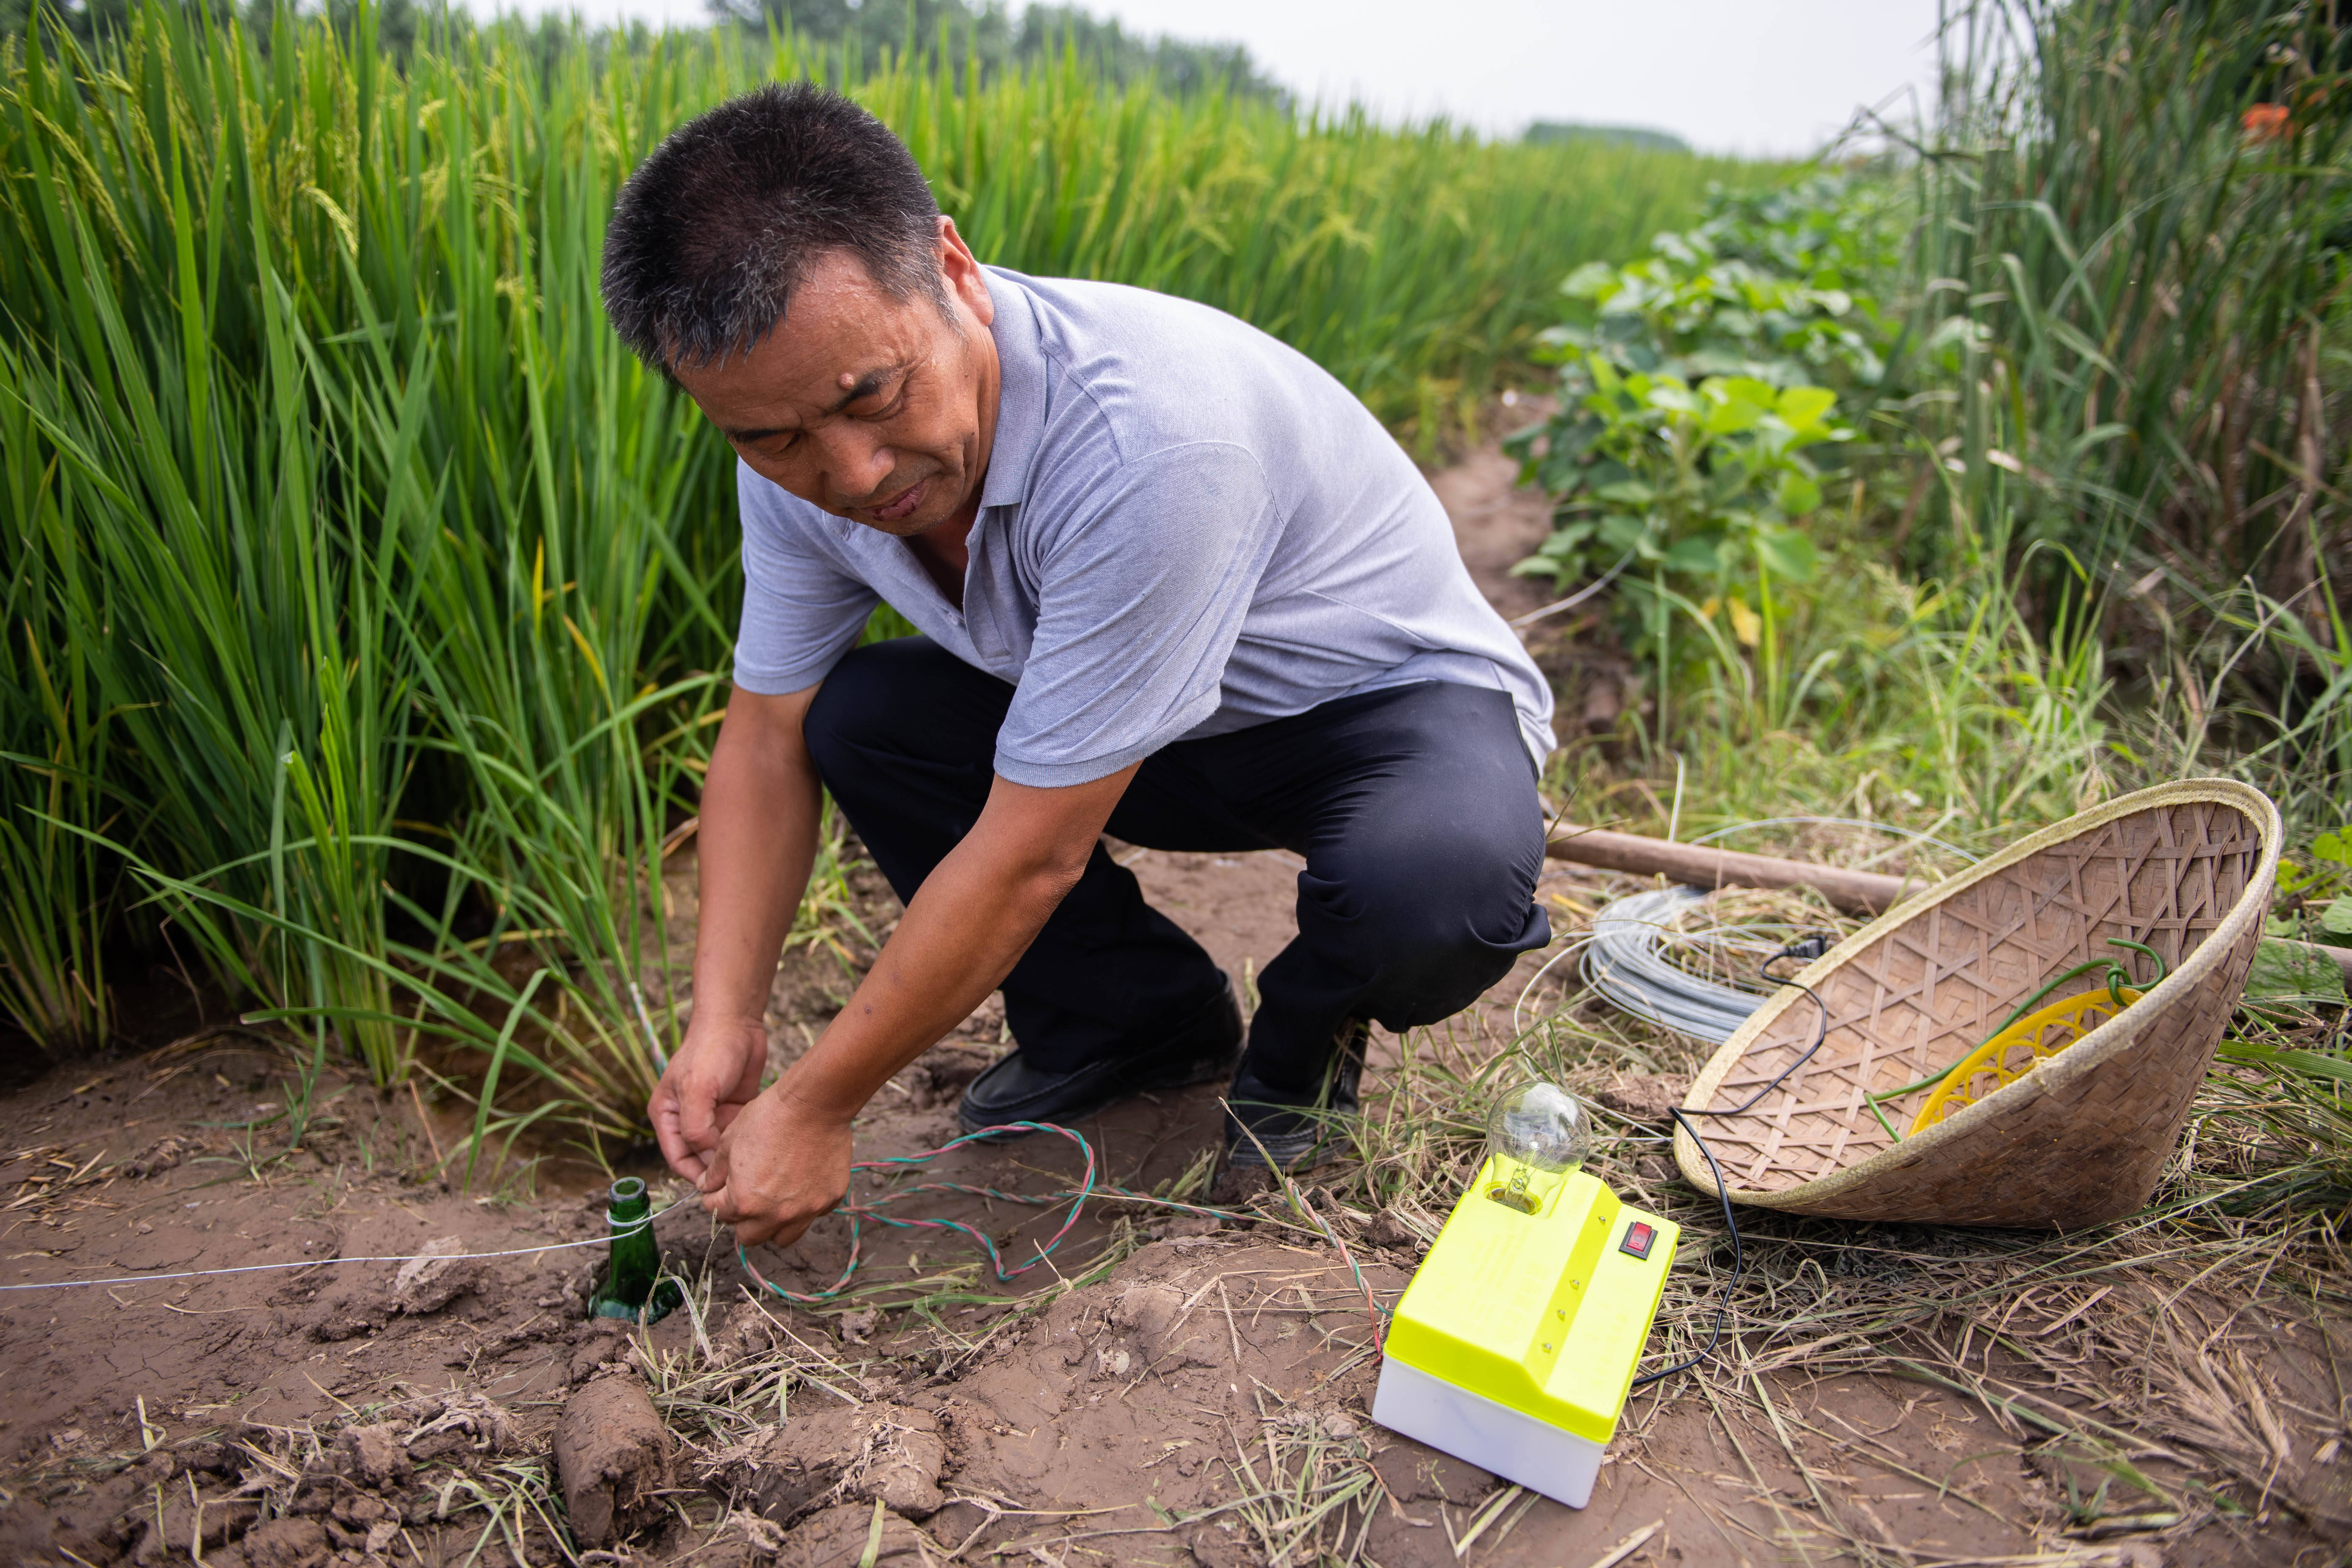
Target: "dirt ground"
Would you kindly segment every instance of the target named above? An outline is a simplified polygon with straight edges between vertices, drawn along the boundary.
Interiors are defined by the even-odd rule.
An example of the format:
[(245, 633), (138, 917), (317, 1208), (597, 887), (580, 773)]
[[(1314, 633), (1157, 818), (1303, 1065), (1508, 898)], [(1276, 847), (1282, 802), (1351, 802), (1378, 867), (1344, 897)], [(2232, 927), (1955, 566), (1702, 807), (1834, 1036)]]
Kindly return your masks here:
[[(1588, 1510), (1570, 1510), (1373, 1426), (1375, 1301), (1393, 1301), (1426, 1244), (1418, 1227), (1319, 1195), (1314, 1224), (1273, 1204), (1239, 1225), (1110, 1200), (1088, 1205), (1051, 1258), (1035, 1258), (1064, 1213), (944, 1193), (908, 1207), (982, 1227), (1028, 1270), (1006, 1284), (983, 1279), (963, 1236), (867, 1228), (861, 1279), (916, 1306), (800, 1308), (764, 1291), (693, 1204), (667, 1209), (655, 1232), (693, 1304), (647, 1329), (584, 1318), (602, 1238), (604, 1169), (552, 1143), (465, 1187), (434, 1173), (464, 1133), (459, 1108), (340, 1081), (295, 1153), (237, 1130), (289, 1092), (289, 1058), (266, 1040), (204, 1024), (160, 988), (149, 1049), (57, 1067), (0, 1092), (0, 1285), (131, 1279), (137, 1283), (0, 1292), (0, 1560), (28, 1564), (638, 1563), (1253, 1563), (1363, 1559), (1385, 1568), (1792, 1563), (2179, 1564), (2338, 1563), (2352, 1519), (2335, 1326), (2234, 1310), (2212, 1337), (2247, 1378), (2213, 1390), (2277, 1441), (2270, 1477), (2218, 1473), (2170, 1427), (2115, 1409), (2060, 1412), (2116, 1439), (2095, 1462), (2051, 1440), (2049, 1418), (2000, 1393), (2009, 1363), (1988, 1333), (1967, 1380), (1843, 1373), (1827, 1345), (1751, 1358), (1738, 1379), (1669, 1379), (1632, 1400)], [(1294, 856), (1180, 856), (1119, 847), (1152, 898), (1240, 979), (1262, 968), (1291, 935)], [(1546, 600), (1501, 571), (1543, 534), (1544, 512), (1490, 448), (1436, 478), (1479, 579), (1509, 615)], [(856, 1130), (863, 1157), (911, 1153), (948, 1141), (960, 1087), (1005, 1043), (987, 1008), (879, 1096)], [(1184, 1179), (1216, 1137), (1213, 1089), (1138, 1100), (1084, 1126), (1108, 1181), (1140, 1192)], [(921, 1177), (1024, 1194), (1060, 1191), (1080, 1172), (1073, 1146), (1040, 1138), (951, 1152)], [(798, 955), (779, 979), (771, 1033), (786, 1058), (838, 1006), (848, 980), (824, 956)], [(751, 1259), (773, 1283), (803, 1294), (833, 1283), (851, 1254), (847, 1226), (831, 1219), (789, 1256)], [(2014, 1328), (2064, 1337), (2137, 1298), (2095, 1282)], [(1497, 1041), (1542, 955), (1529, 955), (1456, 1032)], [(187, 1271), (426, 1253), (508, 1257), (170, 1278)], [(1865, 1268), (1877, 1238), (1850, 1226), (1819, 1268)], [(641, 1150), (614, 1162), (669, 1204), (683, 1194)], [(1401, 1045), (1375, 1040), (1371, 1092)], [(2118, 1465), (2160, 1489), (2114, 1488)]]

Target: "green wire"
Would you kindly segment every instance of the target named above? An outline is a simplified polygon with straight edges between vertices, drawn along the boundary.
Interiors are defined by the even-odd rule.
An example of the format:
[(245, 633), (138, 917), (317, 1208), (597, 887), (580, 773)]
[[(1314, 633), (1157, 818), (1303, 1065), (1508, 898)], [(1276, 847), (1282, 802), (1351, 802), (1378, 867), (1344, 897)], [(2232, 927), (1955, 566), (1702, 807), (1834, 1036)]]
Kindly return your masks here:
[[(2118, 1009), (2127, 1005), (2121, 994), (2123, 985), (2137, 984), (2120, 961), (2111, 957), (2094, 959), (2054, 977), (2018, 1006), (1985, 1040), (1995, 1038), (2033, 1010), (2051, 993), (2082, 974), (2104, 968), (2109, 996)], [(1891, 1090), (1865, 1093), (1866, 1105), (1894, 1142), (1905, 1138), (1880, 1109), (1881, 1102), (1895, 1100), (1938, 1084), (1975, 1051), (1971, 1049), (1932, 1075)], [(2156, 974), (2145, 989), (2153, 987), (2165, 978), (2169, 969), (2159, 953), (2144, 944), (2121, 938), (2108, 938), (2108, 943), (2144, 954), (2155, 964)]]

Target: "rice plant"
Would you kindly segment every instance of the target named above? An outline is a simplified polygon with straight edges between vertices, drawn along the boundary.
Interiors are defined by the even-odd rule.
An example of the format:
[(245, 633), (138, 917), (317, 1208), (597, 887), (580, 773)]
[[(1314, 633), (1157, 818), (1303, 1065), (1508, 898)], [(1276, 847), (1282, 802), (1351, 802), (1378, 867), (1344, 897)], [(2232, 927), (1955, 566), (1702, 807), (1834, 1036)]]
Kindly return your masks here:
[(737, 31), (630, 37), (446, 20), (394, 68), (363, 5), (336, 26), (281, 9), (249, 25), (152, 3), (88, 48), (41, 24), (0, 51), (0, 406), (9, 575), (1, 840), (11, 891), (0, 943), (10, 1016), (53, 1045), (104, 1032), (103, 944), (165, 921), (178, 950), (304, 1037), (315, 1059), (348, 1048), (382, 1081), (427, 1068), (459, 1088), (502, 1085), (496, 1127), (552, 1114), (625, 1135), (677, 1027), (658, 905), (662, 845), (694, 804), (697, 767), (720, 703), (738, 597), (731, 458), (686, 402), (612, 341), (594, 288), (603, 225), (617, 184), (671, 125), (767, 79), (820, 77), (862, 99), (903, 133), (982, 258), (1028, 271), (1116, 279), (1191, 295), (1241, 314), (1315, 354), (1424, 449), (1457, 426), (1545, 321), (1558, 273), (1680, 219), (1727, 163), (1607, 147), (1494, 147), (1440, 124), (1392, 131), (1349, 113), (1302, 119), (1260, 99), (1107, 83), (1073, 58), (983, 75), (944, 49), (877, 59)]
[(2146, 0), (1957, 0), (1945, 17), (1943, 97), (1933, 131), (1896, 133), (1915, 153), (1916, 214), (1906, 351), (1893, 374), (1912, 395), (1885, 413), (1913, 451), (1904, 543), (1913, 565), (1949, 573), (2043, 547), (2027, 589), (2039, 622), (2085, 582), (2135, 696), (2179, 710), (2176, 725), (2243, 754), (2266, 787), (2286, 795), (2340, 794), (2352, 753), (2342, 672), (2352, 651), (2344, 623), (2342, 333), (2352, 201), (2339, 174), (2352, 135), (2343, 89), (2347, 58), (2339, 8), (2261, 0), (2242, 5), (2174, 5)]
[[(23, 548), (13, 552), (0, 604), (0, 1010), (34, 1037), (67, 1044), (92, 1043), (107, 1031), (108, 996), (103, 963), (108, 868), (89, 831), (107, 824), (108, 799), (100, 777), (109, 715), (88, 647), (59, 636), (58, 605), (83, 604), (94, 587), (89, 574), (72, 570), (72, 553)], [(0, 348), (0, 467), (10, 509), (29, 533), (55, 542), (70, 531), (70, 519), (49, 476), (37, 468), (30, 410), (7, 394), (20, 380), (15, 357)]]
[[(27, 174), (8, 271), (19, 320), (39, 313), (58, 330), (16, 345), (5, 371), (25, 465), (41, 471), (10, 531), (58, 584), (89, 584), (39, 606), (60, 651), (84, 666), (117, 742), (102, 752), (104, 786), (132, 807), (134, 857), (167, 847), (175, 868), (198, 868), (247, 915), (185, 908), (182, 923), (217, 972), (276, 1006), (343, 1010), (348, 1041), (381, 1072), (389, 1062), (382, 979), (349, 954), (381, 952), (383, 834), (406, 766), (403, 663), (383, 646), (385, 565), (357, 513), (332, 505), (333, 435), (321, 427), (311, 337), (289, 277), (301, 265), (267, 220), (265, 178), (234, 118), (213, 122), (214, 145), (193, 144), (183, 118), (151, 123), (128, 112), (139, 86), (161, 89), (173, 44), (223, 71), (236, 57), (182, 21), (176, 39), (154, 28), (119, 61), (133, 77), (97, 99), (37, 51), (26, 56), (8, 104), (9, 155)], [(228, 353), (217, 341), (231, 320), (251, 334)], [(31, 520), (52, 510), (61, 524), (37, 536)]]
[(1931, 510), (1964, 541), (2011, 510), (2024, 538), (2051, 538), (2099, 563), (2132, 533), (2224, 582), (2294, 548), (2323, 501), (2315, 464), (2330, 434), (2315, 353), (2341, 293), (2347, 199), (2334, 176), (2352, 127), (2339, 101), (2343, 46), (2329, 9), (2262, 0), (2240, 6), (2165, 5), (2136, 0), (2060, 6), (2039, 0), (1976, 0), (1953, 7), (1944, 37), (1945, 93), (1932, 142), (1921, 148), (1913, 347), (1922, 379), (1950, 385), (1933, 433), (1957, 437), (1964, 482), (1928, 498)]

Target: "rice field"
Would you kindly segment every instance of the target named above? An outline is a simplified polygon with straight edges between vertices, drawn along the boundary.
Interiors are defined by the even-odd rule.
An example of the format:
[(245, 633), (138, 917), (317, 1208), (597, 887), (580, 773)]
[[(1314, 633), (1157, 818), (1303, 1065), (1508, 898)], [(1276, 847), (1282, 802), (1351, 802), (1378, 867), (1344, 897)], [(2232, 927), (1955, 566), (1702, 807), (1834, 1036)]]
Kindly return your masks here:
[[(1099, 79), (1072, 60), (1016, 71), (856, 58), (740, 32), (628, 38), (488, 27), (388, 51), (363, 7), (343, 31), (284, 12), (248, 27), (151, 3), (114, 44), (0, 41), (0, 1007), (50, 1051), (140, 1037), (120, 981), (167, 971), (243, 1007), (285, 1121), (233, 1123), (245, 1177), (366, 1164), (405, 1102), (419, 1114), (382, 1152), (413, 1196), (522, 1206), (536, 1122), (618, 1158), (678, 1020), (679, 844), (726, 687), (738, 578), (730, 458), (684, 403), (614, 344), (596, 303), (597, 244), (613, 190), (668, 125), (754, 81), (801, 75), (843, 85), (900, 130), (983, 259), (1170, 289), (1232, 310), (1313, 353), (1424, 455), (1456, 438), (1498, 386), (1534, 384), (1533, 340), (1562, 315), (1559, 281), (1587, 260), (1622, 266), (1699, 216), (1710, 185), (1777, 183), (1780, 173), (1588, 142), (1538, 148)], [(1628, 656), (1616, 728), (1571, 736), (1546, 786), (1577, 819), (1687, 839), (1747, 825), (1740, 847), (1885, 868), (1907, 826), (1983, 850), (2119, 789), (2193, 772), (2234, 771), (2281, 802), (2294, 848), (2276, 929), (2304, 932), (2352, 894), (2352, 658), (2344, 582), (2340, 117), (2284, 4), (2199, 12), (2135, 0), (1979, 0), (1955, 8), (1944, 116), (1857, 177), (1902, 234), (1898, 258), (1835, 286), (1885, 305), (1885, 378), (1838, 384), (1860, 437), (1821, 488), (1815, 576), (1756, 582), (1758, 610), (1688, 595), (1673, 658), (1611, 646), (1605, 603), (1531, 639)], [(1735, 1267), (1713, 1203), (1677, 1179), (1642, 1094), (1675, 1094), (1706, 1052), (1602, 1005), (1565, 963), (1528, 979), (1510, 1009), (1401, 1037), (1342, 1158), (1255, 1203), (1269, 1232), (1419, 1254), (1454, 1196), (1504, 1075), (1539, 1071), (1601, 1107), (1610, 1136), (1595, 1173), (1688, 1228), (1656, 1346), (1675, 1358), (1724, 1335), (1710, 1364), (1634, 1417), (1745, 1408), (1778, 1437), (1832, 1553), (1911, 1556), (1852, 1486), (1847, 1442), (1775, 1405), (1788, 1379), (1948, 1395), (1988, 1422), (1959, 1448), (1881, 1449), (1923, 1488), (2004, 1526), (1961, 1473), (1998, 1455), (2046, 1508), (2043, 1563), (2137, 1563), (2147, 1541), (2341, 1532), (2342, 1390), (2276, 1378), (2335, 1353), (2352, 1186), (2341, 1001), (2260, 1002), (2236, 1017), (2150, 1206), (2108, 1227), (2054, 1237), (1751, 1215)], [(1122, 1219), (1067, 1280), (983, 1301), (978, 1263), (945, 1253), (893, 1287), (894, 1339), (745, 1337), (707, 1265), (691, 1292), (693, 1345), (637, 1359), (672, 1432), (716, 1451), (835, 1375), (960, 1371), (1127, 1258), (1151, 1233)], [(1272, 1556), (1382, 1484), (1315, 1427), (1265, 1424), (1268, 1483), (1246, 1521)], [(835, 819), (792, 940), (855, 965), (892, 910)], [(511, 1455), (475, 1494), (491, 1526), (559, 1538), (549, 1465)], [(313, 1107), (360, 1077), (453, 1091), (471, 1136), (436, 1139), (424, 1097)], [(1553, 872), (1545, 895), (1567, 944), (1624, 879)], [(1741, 920), (1843, 932), (1853, 924), (1800, 895), (1733, 896)], [(194, 1037), (110, 1072), (194, 1082), (233, 1053)], [(246, 1426), (288, 1477), (316, 1434)], [(76, 1154), (26, 1194), (113, 1179)], [(1205, 1156), (1163, 1194), (1202, 1196)]]
[(674, 1028), (656, 906), (667, 836), (687, 812), (722, 695), (738, 592), (730, 457), (680, 398), (625, 355), (604, 326), (595, 286), (603, 221), (619, 180), (671, 125), (770, 78), (814, 77), (848, 89), (902, 133), (982, 258), (1034, 273), (1109, 279), (1191, 296), (1235, 312), (1313, 354), (1423, 451), (1466, 420), (1552, 317), (1556, 281), (1580, 261), (1633, 250), (1741, 167), (1606, 145), (1495, 146), (1440, 124), (1389, 130), (1350, 112), (1300, 118), (1258, 100), (1105, 84), (1074, 60), (1003, 72), (855, 58), (741, 31), (628, 37), (468, 27), (429, 37), (395, 66), (362, 5), (340, 27), (282, 9), (249, 27), (152, 3), (92, 53), (48, 32), (0, 44), (0, 521), (7, 563), (0, 658), (0, 1006), (50, 1047), (108, 1037), (110, 963), (173, 964), (254, 1005), (247, 1022), (293, 1032), (314, 1060), (352, 1052), (381, 1083), (428, 1070), (473, 1089), (538, 1080), (532, 1111), (626, 1135)]

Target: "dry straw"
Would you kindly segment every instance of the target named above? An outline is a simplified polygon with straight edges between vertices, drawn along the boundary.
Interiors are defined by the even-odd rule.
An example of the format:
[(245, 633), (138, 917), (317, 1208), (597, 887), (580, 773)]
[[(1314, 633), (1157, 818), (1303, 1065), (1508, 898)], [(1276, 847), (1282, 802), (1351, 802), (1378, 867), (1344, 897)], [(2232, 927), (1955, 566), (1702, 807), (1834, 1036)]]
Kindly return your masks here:
[[(2248, 977), (2281, 853), (2281, 818), (2267, 796), (2233, 780), (2183, 781), (2135, 793), (2048, 827), (1879, 918), (1795, 977), (1821, 999), (1791, 985), (1769, 1001), (1716, 1053), (1693, 1085), (1685, 1108), (1726, 1110), (1742, 1103), (1813, 1044), (1825, 1007), (1829, 1025), (1819, 1052), (1745, 1115), (1711, 1118), (1706, 1131), (1734, 1201), (1801, 1213), (1856, 1219), (2071, 1229), (2103, 1223), (2141, 1207), (2154, 1188)], [(1916, 1135), (1893, 1140), (1864, 1099), (1933, 1075), (1988, 1038), (2018, 1004), (2068, 968), (2113, 954), (2112, 937), (2144, 943), (2162, 955), (2170, 972), (2140, 1000), (2032, 1072)], [(1698, 1146), (1684, 1131), (1675, 1138), (1679, 1168), (1702, 1193), (1717, 1191)], [(1906, 1128), (1927, 1090), (1884, 1102), (1895, 1128)]]

